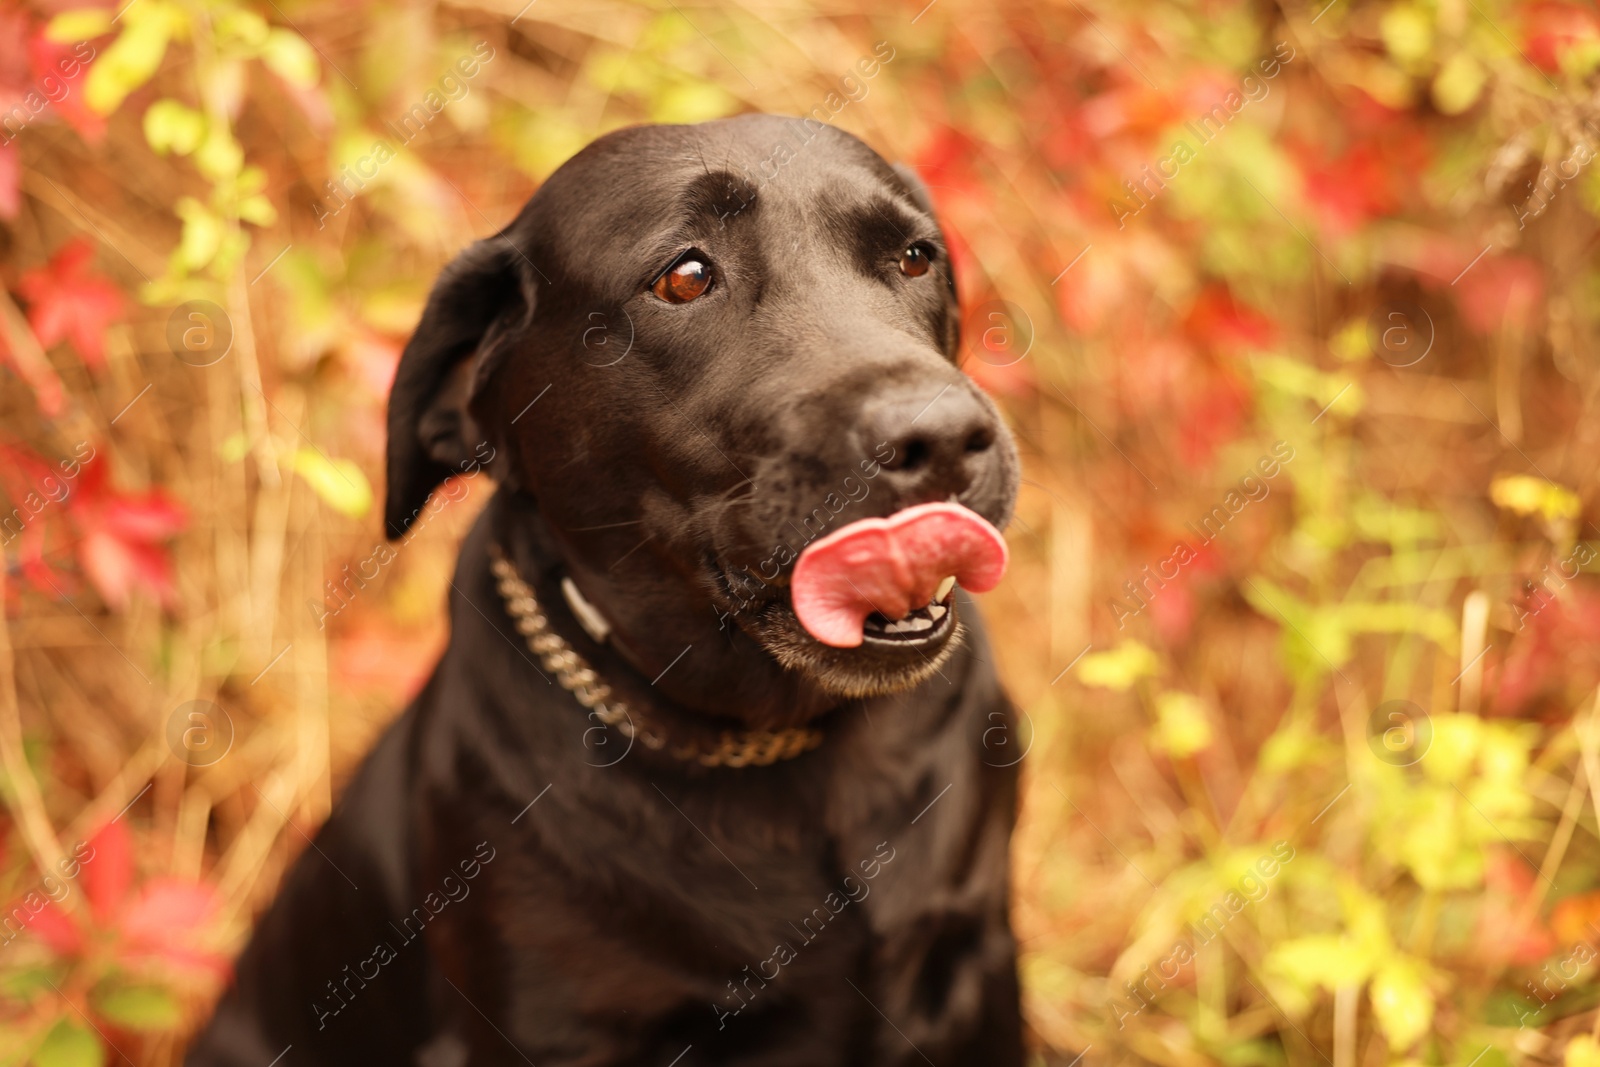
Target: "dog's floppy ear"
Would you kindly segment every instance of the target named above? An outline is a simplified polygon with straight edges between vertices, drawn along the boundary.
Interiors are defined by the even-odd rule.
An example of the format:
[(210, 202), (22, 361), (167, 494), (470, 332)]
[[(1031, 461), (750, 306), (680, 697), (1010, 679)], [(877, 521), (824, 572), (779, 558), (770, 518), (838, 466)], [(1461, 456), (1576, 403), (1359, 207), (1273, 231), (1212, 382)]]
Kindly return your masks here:
[(477, 469), (492, 455), (487, 436), (470, 414), (470, 402), (502, 362), (512, 342), (532, 318), (535, 292), (530, 263), (505, 234), (475, 242), (445, 267), (430, 293), (420, 321), (400, 359), (390, 395), (387, 417), (387, 482), (384, 528), (391, 539), (404, 534), (434, 489), (448, 476)]

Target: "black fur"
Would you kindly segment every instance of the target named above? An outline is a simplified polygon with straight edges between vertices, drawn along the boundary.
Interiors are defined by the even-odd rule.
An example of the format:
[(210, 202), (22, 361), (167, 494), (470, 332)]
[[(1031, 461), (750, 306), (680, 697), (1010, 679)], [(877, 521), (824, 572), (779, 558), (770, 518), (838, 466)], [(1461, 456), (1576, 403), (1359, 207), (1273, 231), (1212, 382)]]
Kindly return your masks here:
[[(990, 402), (955, 368), (958, 313), (946, 250), (923, 189), (852, 137), (811, 121), (749, 116), (692, 127), (640, 127), (605, 136), (558, 170), (504, 233), (474, 245), (443, 272), (402, 361), (391, 398), (386, 528), (398, 537), (444, 476), (487, 465), (501, 486), (463, 546), (449, 601), (452, 640), (425, 690), (378, 744), (260, 922), (230, 988), (187, 1058), (194, 1067), (336, 1064), (477, 1065), (1021, 1065), (1015, 945), (1009, 928), (1007, 854), (1017, 782), (992, 734), (1015, 728), (971, 602), (961, 595), (964, 638), (924, 651), (824, 648), (798, 626), (788, 605), (788, 572), (806, 541), (846, 523), (953, 496), (999, 525), (1009, 518), (1017, 482), (1016, 453)], [(765, 768), (705, 769), (672, 760), (607, 729), (543, 672), (507, 616), (488, 569), (497, 543), (533, 583), (552, 624), (638, 714), (678, 734), (813, 725), (826, 733), (818, 750)], [(649, 283), (690, 246), (713, 264), (713, 287), (696, 301), (672, 306), (650, 295)], [(599, 646), (573, 620), (559, 589), (568, 576), (616, 628)], [(932, 249), (934, 267), (921, 278), (900, 273), (898, 256), (913, 241)]]

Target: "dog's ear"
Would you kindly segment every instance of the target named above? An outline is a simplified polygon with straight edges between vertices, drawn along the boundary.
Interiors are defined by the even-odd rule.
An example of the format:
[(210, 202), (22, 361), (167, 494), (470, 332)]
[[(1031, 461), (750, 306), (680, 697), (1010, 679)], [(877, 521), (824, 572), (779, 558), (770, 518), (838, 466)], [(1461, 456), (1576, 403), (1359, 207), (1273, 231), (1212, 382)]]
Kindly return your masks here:
[[(891, 167), (915, 203), (938, 223), (938, 219), (929, 190), (915, 170), (905, 163), (895, 162)], [(961, 325), (959, 311), (960, 305), (953, 266), (947, 273), (949, 299), (953, 313), (947, 330), (946, 351), (953, 356), (959, 346)]]
[(507, 235), (503, 234), (477, 241), (446, 266), (431, 291), (419, 323), (401, 357), (388, 401), (385, 524), (387, 536), (397, 538), (407, 530), (435, 487), (450, 475), (478, 469), (493, 455), (487, 435), (470, 414), (471, 404), (531, 319), (536, 295), (530, 263)]

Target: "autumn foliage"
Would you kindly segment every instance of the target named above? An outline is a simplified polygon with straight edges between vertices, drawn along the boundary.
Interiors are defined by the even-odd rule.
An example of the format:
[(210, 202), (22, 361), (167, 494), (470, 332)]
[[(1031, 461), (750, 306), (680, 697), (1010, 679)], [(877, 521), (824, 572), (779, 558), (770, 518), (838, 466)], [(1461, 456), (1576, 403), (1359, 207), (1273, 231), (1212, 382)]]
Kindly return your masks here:
[(441, 606), (455, 542), (490, 488), (481, 476), (450, 482), (403, 545), (385, 546), (371, 506), (382, 463), (384, 395), (431, 278), (456, 249), (504, 224), (551, 169), (597, 134), (629, 123), (694, 121), (749, 110), (826, 113), (926, 179), (948, 235), (964, 305), (964, 370), (1002, 400), (1025, 454), (1010, 578), (986, 600), (995, 646), (1026, 729), (981, 741), (991, 762), (1027, 758), (1014, 879), (1030, 1040), (1040, 1063), (1329, 1064), (1600, 1064), (1600, 724), (1597, 293), (1600, 13), (1589, 3), (1321, 0), (1299, 6), (922, 1), (846, 11), (825, 5), (313, 4), (141, 0), (125, 6), (0, 2), (0, 524), (4, 625), (0, 630), (0, 900), (0, 1064), (176, 1063), (259, 909), (363, 752), (421, 682), (443, 639)]

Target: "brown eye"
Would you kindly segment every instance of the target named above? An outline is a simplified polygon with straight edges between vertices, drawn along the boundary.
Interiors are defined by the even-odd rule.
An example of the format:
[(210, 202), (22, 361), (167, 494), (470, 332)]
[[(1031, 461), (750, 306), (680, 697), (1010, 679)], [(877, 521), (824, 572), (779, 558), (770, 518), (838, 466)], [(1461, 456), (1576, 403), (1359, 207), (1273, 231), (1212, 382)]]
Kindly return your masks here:
[(899, 266), (902, 273), (910, 277), (919, 277), (927, 273), (932, 263), (931, 249), (919, 242), (910, 246), (900, 256)]
[(712, 276), (710, 266), (691, 251), (675, 263), (653, 283), (652, 292), (660, 299), (668, 303), (679, 304), (691, 301), (704, 294), (711, 286)]

